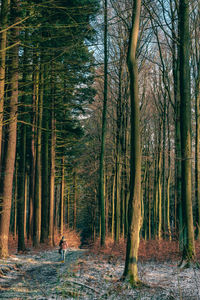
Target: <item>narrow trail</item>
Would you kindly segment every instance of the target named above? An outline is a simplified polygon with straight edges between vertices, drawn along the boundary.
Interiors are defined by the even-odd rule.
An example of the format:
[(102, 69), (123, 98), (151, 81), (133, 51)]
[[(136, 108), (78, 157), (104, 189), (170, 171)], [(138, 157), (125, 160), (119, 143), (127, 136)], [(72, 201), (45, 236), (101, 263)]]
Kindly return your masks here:
[(105, 255), (99, 255), (86, 250), (74, 249), (69, 249), (66, 258), (66, 262), (62, 264), (58, 249), (31, 254), (10, 256), (6, 261), (0, 260), (0, 299), (4, 299), (23, 300), (23, 299), (52, 300), (76, 299), (83, 300), (101, 300), (105, 299), (114, 300), (128, 300), (132, 299), (149, 300), (200, 300), (200, 270), (192, 268), (188, 269), (179, 269), (175, 261), (162, 262), (154, 261), (139, 262), (138, 266), (140, 279), (148, 285), (139, 289), (132, 289), (128, 283), (119, 281), (124, 269), (124, 262), (115, 256), (111, 258)]
[(61, 263), (61, 258), (57, 249), (54, 251), (49, 251), (41, 252), (36, 255), (30, 255), (32, 254), (11, 256), (5, 261), (0, 260), (1, 273), (0, 284), (0, 299), (59, 299), (59, 294), (62, 294), (62, 290), (58, 288), (61, 286), (63, 275), (69, 274), (69, 276), (73, 276), (73, 268), (70, 266), (75, 264), (83, 255), (85, 251), (81, 250), (74, 250), (68, 251), (65, 263)]

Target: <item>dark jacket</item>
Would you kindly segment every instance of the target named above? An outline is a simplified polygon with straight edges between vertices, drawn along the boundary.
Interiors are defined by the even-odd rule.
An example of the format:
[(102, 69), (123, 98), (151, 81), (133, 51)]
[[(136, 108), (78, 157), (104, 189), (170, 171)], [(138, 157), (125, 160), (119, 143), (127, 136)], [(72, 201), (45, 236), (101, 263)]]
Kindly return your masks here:
[(60, 249), (65, 250), (67, 249), (68, 245), (67, 246), (67, 241), (65, 239), (61, 239), (59, 245)]

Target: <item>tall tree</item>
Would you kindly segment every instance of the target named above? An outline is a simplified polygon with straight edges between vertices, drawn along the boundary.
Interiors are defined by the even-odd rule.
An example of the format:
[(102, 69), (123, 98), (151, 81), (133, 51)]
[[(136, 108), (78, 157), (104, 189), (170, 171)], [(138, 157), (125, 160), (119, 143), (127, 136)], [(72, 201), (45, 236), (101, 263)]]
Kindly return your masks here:
[(7, 35), (7, 31), (6, 27), (8, 26), (8, 18), (9, 6), (9, 2), (8, 0), (5, 0), (1, 1), (1, 19), (0, 26), (1, 30), (0, 37), (0, 171), (1, 169), (1, 157), (2, 143), (2, 139), (3, 119), (3, 114), (4, 102), (5, 82), (5, 77), (6, 71), (5, 73), (6, 67), (6, 47)]
[[(27, 129), (27, 125), (22, 122), (19, 126), (20, 130), (20, 142), (18, 170), (18, 185), (17, 183), (18, 191), (17, 211), (17, 215), (18, 221), (17, 219), (18, 229), (18, 251), (23, 251), (25, 250), (25, 246), (24, 227), (27, 224), (24, 224), (25, 201), (26, 181), (25, 183), (26, 171), (26, 151)], [(21, 99), (21, 109), (18, 111), (22, 113), (21, 114), (20, 119), (25, 122), (26, 122), (27, 118), (26, 111), (26, 100), (27, 96), (26, 94), (27, 90), (26, 88), (26, 84), (28, 80), (28, 74), (26, 66), (28, 65), (28, 51), (27, 53), (28, 48), (24, 48), (23, 66), (24, 66), (23, 70), (24, 70), (22, 79), (23, 81), (24, 88), (23, 89), (23, 95)], [(25, 34), (25, 41), (27, 38), (28, 33), (26, 29)]]
[[(38, 61), (38, 66), (36, 72), (36, 83), (35, 81), (36, 89), (36, 124), (37, 128), (36, 133), (37, 131), (36, 142), (36, 146), (35, 150), (36, 154), (35, 170), (34, 199), (34, 203), (33, 208), (34, 206), (33, 217), (33, 244), (34, 246), (38, 246), (40, 240), (41, 230), (41, 134), (42, 120), (43, 98), (43, 83), (44, 85), (43, 79), (44, 73), (43, 75), (43, 70), (39, 70), (39, 59)], [(43, 65), (41, 63), (41, 69), (43, 69)], [(41, 74), (41, 79), (40, 77)]]
[[(19, 47), (18, 48), (19, 40), (19, 29), (16, 25), (11, 31), (11, 41), (13, 46), (10, 52), (11, 56), (10, 79), (10, 86), (11, 94), (9, 104), (9, 120), (7, 136), (7, 142), (5, 146), (5, 155), (2, 168), (3, 172), (1, 178), (1, 193), (2, 201), (1, 205), (0, 224), (0, 256), (8, 256), (8, 241), (9, 231), (10, 217), (12, 197), (13, 179), (15, 162), (16, 149), (17, 127), (17, 114), (18, 92), (18, 65), (19, 59), (18, 55)], [(16, 24), (19, 20), (19, 0), (11, 0), (11, 16), (12, 24)]]
[(48, 100), (47, 91), (49, 83), (48, 80), (48, 69), (47, 64), (45, 64), (44, 69), (44, 91), (43, 112), (43, 125), (42, 125), (44, 129), (42, 133), (42, 150), (43, 148), (42, 155), (42, 198), (41, 227), (41, 242), (45, 242), (48, 238), (48, 227), (49, 205), (49, 119), (48, 104)]
[(189, 20), (189, 0), (180, 0), (179, 5), (179, 16), (180, 50), (179, 54), (180, 58), (180, 108), (181, 142), (182, 168), (182, 202), (184, 229), (185, 233), (184, 238), (184, 243), (183, 254), (182, 259), (187, 261), (189, 263), (194, 259), (195, 253), (194, 235), (193, 226), (192, 198), (191, 175), (191, 108), (190, 85), (190, 67), (189, 63), (190, 57), (190, 43)]
[(104, 158), (105, 144), (106, 124), (107, 99), (107, 83), (108, 71), (107, 66), (108, 62), (107, 49), (107, 31), (108, 33), (107, 26), (107, 0), (105, 0), (104, 3), (104, 100), (103, 104), (102, 121), (102, 126), (101, 145), (100, 162), (99, 171), (100, 175), (99, 180), (99, 200), (100, 206), (101, 226), (101, 245), (103, 246), (105, 243), (105, 209), (104, 188)]
[(140, 19), (141, 0), (135, 0), (133, 5), (132, 18), (132, 26), (130, 34), (128, 54), (127, 61), (128, 66), (130, 75), (130, 84), (131, 106), (131, 151), (130, 184), (130, 195), (128, 213), (128, 231), (126, 253), (126, 259), (124, 272), (123, 277), (129, 276), (130, 284), (133, 285), (137, 285), (139, 282), (137, 267), (138, 256), (139, 240), (139, 234), (141, 226), (141, 198), (140, 200), (141, 192), (141, 156), (140, 133), (140, 113), (139, 102), (138, 79), (138, 74), (137, 57), (136, 55), (138, 39)]

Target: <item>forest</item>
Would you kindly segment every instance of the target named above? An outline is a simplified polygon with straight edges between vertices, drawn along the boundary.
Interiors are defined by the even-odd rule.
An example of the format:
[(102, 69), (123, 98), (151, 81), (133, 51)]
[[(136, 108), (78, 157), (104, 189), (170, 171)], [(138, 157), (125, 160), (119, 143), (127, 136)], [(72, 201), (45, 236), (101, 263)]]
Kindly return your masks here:
[(179, 264), (185, 268), (199, 267), (198, 245), (200, 238), (200, 14), (200, 0), (29, 0), (0, 0), (0, 233), (0, 259), (6, 259), (10, 254), (10, 241), (14, 242), (18, 253), (25, 253), (28, 247), (36, 249), (45, 245), (55, 248), (58, 239), (70, 232), (80, 238), (79, 247), (90, 248), (94, 245), (105, 250), (109, 240), (116, 249), (124, 242), (124, 267), (120, 276), (122, 281), (127, 279), (132, 286), (144, 285), (138, 275), (138, 259), (140, 243), (175, 243), (179, 257)]

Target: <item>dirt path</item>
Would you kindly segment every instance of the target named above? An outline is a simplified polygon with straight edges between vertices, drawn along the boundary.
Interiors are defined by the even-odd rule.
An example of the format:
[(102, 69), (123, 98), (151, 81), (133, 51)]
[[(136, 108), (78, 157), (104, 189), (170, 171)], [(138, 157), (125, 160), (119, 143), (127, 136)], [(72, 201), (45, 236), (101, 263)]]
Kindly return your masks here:
[(65, 263), (61, 263), (59, 254), (57, 250), (53, 251), (48, 251), (42, 252), (36, 255), (21, 255), (11, 256), (6, 262), (1, 260), (0, 261), (1, 272), (0, 285), (0, 298), (3, 299), (58, 299), (59, 294), (63, 293), (61, 288), (63, 275), (69, 273), (69, 276), (71, 276), (70, 272), (72, 271), (71, 265), (76, 263), (83, 255), (85, 251), (77, 250), (72, 250), (68, 252)]
[(54, 251), (47, 251), (36, 254), (32, 254), (11, 256), (7, 261), (0, 260), (0, 299), (9, 299), (20, 300), (26, 299), (49, 300), (58, 299), (56, 300), (71, 299), (100, 300), (104, 299), (115, 300), (141, 299), (140, 300), (200, 300), (200, 269), (192, 269), (180, 270), (175, 262), (169, 262), (161, 263), (153, 261), (143, 263), (139, 263), (139, 275), (142, 281), (150, 286), (140, 289), (132, 289), (127, 282), (118, 282), (124, 270), (124, 262), (114, 257), (110, 258), (103, 255), (99, 256), (80, 249), (69, 249), (65, 263), (61, 263), (59, 254), (57, 249)]

